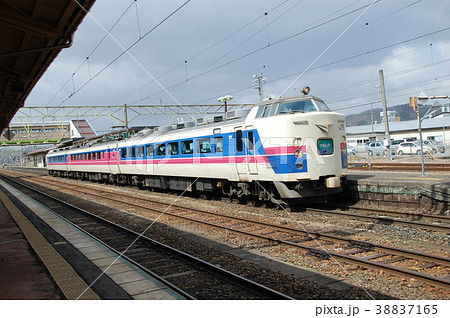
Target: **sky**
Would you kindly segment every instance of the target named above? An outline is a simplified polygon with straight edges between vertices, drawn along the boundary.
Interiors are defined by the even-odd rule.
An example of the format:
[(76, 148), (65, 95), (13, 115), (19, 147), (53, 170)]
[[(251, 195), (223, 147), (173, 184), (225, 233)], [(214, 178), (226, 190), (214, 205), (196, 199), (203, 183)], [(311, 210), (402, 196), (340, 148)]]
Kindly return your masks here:
[[(432, 0), (231, 0), (224, 1), (202, 0), (97, 0), (75, 34), (73, 46), (62, 51), (37, 84), (26, 101), (25, 106), (56, 106), (173, 105), (218, 104), (217, 99), (225, 95), (233, 95), (232, 103), (255, 103), (259, 101), (258, 91), (253, 83), (253, 76), (263, 73), (265, 80), (263, 87), (264, 98), (299, 95), (302, 87), (310, 86), (312, 95), (322, 98), (332, 110), (348, 115), (381, 106), (380, 80), (379, 71), (383, 69), (388, 106), (409, 103), (408, 96), (418, 96), (422, 90), (428, 96), (450, 94), (450, 1)], [(88, 118), (95, 130), (107, 130), (116, 123), (113, 119)], [(165, 125), (169, 119), (143, 116), (131, 124)]]

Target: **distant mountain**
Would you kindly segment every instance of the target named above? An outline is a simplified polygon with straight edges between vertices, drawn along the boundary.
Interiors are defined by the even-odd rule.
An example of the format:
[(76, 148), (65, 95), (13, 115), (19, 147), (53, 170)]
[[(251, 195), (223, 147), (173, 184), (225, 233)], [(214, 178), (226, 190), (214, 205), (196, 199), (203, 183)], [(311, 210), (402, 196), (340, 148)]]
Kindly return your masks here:
[[(371, 121), (371, 109), (357, 114), (346, 115), (346, 123), (347, 127), (356, 126), (366, 125), (370, 125)], [(409, 104), (404, 104), (388, 107), (388, 111), (396, 111), (396, 117), (398, 117), (400, 121), (404, 121), (413, 120), (417, 118), (417, 114), (413, 110), (413, 109), (409, 107)], [(374, 123), (381, 123), (380, 117), (380, 113), (383, 111), (382, 108), (373, 108), (373, 115)], [(430, 107), (426, 106), (421, 108), (421, 113), (424, 114), (428, 111)]]

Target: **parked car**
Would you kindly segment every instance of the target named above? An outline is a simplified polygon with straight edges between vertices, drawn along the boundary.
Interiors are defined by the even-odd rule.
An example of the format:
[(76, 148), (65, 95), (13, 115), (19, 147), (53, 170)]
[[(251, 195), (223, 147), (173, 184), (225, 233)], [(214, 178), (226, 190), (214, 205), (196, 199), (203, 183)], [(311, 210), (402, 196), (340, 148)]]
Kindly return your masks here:
[(375, 141), (366, 144), (366, 148), (369, 156), (377, 155), (381, 155), (386, 156), (387, 154), (387, 148), (382, 141)]
[(397, 140), (391, 140), (391, 153), (395, 155), (396, 153), (397, 155), (397, 150), (399, 145), (407, 140), (403, 139), (399, 139)]
[(356, 155), (357, 151), (356, 147), (355, 147), (351, 145), (347, 144), (347, 153), (352, 155)]
[[(401, 156), (401, 155), (408, 154), (415, 154), (420, 155), (421, 152), (420, 143), (414, 142), (404, 142), (399, 145), (397, 150), (397, 154)], [(426, 152), (432, 152), (433, 148), (429, 146), (425, 145), (423, 145), (423, 151)]]
[(444, 145), (437, 142), (438, 141), (432, 140), (426, 140), (422, 143), (426, 146), (428, 146), (432, 148), (432, 150), (433, 154), (440, 153), (445, 153), (446, 150)]

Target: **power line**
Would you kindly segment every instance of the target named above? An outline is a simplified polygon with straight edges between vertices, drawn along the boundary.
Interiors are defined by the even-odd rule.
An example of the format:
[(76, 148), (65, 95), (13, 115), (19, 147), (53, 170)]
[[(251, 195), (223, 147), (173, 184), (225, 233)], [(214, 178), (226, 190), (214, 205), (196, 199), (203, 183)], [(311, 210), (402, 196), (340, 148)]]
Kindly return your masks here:
[(78, 67), (72, 74), (69, 78), (61, 87), (50, 99), (46, 104), (47, 105), (57, 96), (68, 83), (72, 80), (74, 76), (82, 67), (87, 62), (89, 66), (89, 60), (92, 55), (100, 46), (103, 42), (108, 36), (108, 33), (112, 32), (112, 31), (126, 14), (132, 6), (135, 1), (136, 0), (133, 0), (130, 4), (116, 21), (113, 25), (104, 36), (97, 44)]
[[(59, 104), (61, 105), (75, 94), (77, 93), (90, 83), (94, 79), (108, 68), (121, 57), (126, 54), (130, 55), (129, 50), (131, 49), (148, 35), (169, 19), (192, 0), (188, 0), (185, 2), (166, 17), (153, 27), (127, 48), (122, 47), (118, 41), (113, 38), (116, 42), (124, 51), (120, 54), (99, 71), (95, 75), (82, 85), (72, 94), (64, 100)], [(112, 37), (111, 33), (109, 32), (100, 25), (109, 36)], [(139, 64), (137, 60), (133, 60), (138, 64)], [(150, 73), (145, 72), (152, 77)], [(157, 81), (156, 82), (164, 89)], [(78, 3), (77, 0), (74, 1)], [(80, 7), (84, 8), (81, 5)]]
[[(260, 48), (243, 55), (237, 58), (206, 71), (201, 72), (190, 78), (190, 81), (199, 77), (243, 59), (268, 48), (300, 35), (317, 28), (361, 10), (365, 9), (371, 4), (368, 4), (340, 15), (339, 16), (328, 20), (317, 25), (313, 26), (289, 36), (282, 39), (267, 46), (260, 47)], [(349, 60), (386, 49), (425, 37), (433, 35), (450, 29), (450, 28), (445, 28), (427, 34), (393, 44), (387, 46), (348, 57), (329, 63), (312, 68), (308, 71), (318, 70), (317, 69), (329, 66)], [(294, 73), (268, 81), (267, 83), (273, 82), (293, 76), (298, 75), (298, 73)], [(423, 0), (419, 0), (409, 5), (402, 7), (394, 12), (398, 12), (418, 3)], [(169, 87), (169, 89), (173, 89), (187, 82), (185, 81), (181, 81)], [(161, 93), (162, 90), (142, 98), (146, 99)], [(387, 17), (393, 13), (390, 13), (377, 20)]]
[[(191, 57), (180, 63), (158, 77), (159, 80), (164, 77), (189, 62), (200, 56), (211, 49), (240, 32), (252, 25), (268, 14), (276, 10), (289, 1), (290, 0), (286, 0), (271, 9), (255, 18), (253, 20), (234, 31), (228, 35), (217, 41), (199, 52), (195, 54)], [(121, 100), (137, 91), (141, 90), (141, 89), (150, 84), (154, 82), (152, 81), (145, 84), (133, 91), (127, 95), (118, 100)], [(187, 78), (186, 80), (179, 83), (180, 85), (187, 82)], [(293, 6), (295, 6), (304, 0), (302, 0)], [(188, 79), (191, 80), (196, 77), (192, 77)], [(149, 97), (145, 97), (142, 99), (146, 99)], [(155, 93), (157, 94), (161, 92)]]

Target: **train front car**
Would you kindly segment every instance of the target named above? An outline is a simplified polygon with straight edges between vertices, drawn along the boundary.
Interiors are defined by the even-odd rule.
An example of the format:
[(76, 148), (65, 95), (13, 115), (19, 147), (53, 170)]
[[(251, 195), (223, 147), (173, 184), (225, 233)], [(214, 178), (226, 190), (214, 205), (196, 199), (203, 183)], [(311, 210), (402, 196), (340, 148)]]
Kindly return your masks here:
[(342, 182), (347, 172), (346, 134), (345, 129), (345, 116), (331, 111), (322, 100), (306, 93), (304, 96), (288, 97), (262, 103), (256, 106), (258, 108), (255, 114), (253, 126), (257, 131), (262, 145), (256, 148), (263, 152), (266, 159), (266, 169), (260, 169), (258, 179), (262, 181), (272, 181), (281, 199), (285, 202), (314, 197), (318, 198), (342, 191)]

